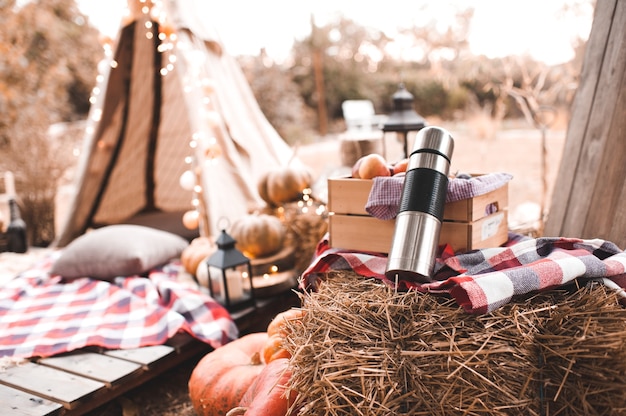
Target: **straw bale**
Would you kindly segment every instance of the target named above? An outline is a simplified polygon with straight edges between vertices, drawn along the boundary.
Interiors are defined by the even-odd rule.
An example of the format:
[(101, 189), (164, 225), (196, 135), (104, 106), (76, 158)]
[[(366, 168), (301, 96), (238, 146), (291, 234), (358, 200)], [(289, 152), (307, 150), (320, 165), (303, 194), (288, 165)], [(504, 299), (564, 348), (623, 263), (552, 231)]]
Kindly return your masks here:
[(286, 346), (292, 354), (290, 364), (293, 373), (289, 387), (300, 392), (298, 401), (294, 406), (303, 415), (564, 415), (622, 414), (626, 408), (626, 311), (620, 307), (615, 294), (600, 284), (549, 291), (515, 300), (488, 315), (468, 315), (452, 300), (442, 296), (412, 292), (397, 292), (378, 281), (361, 277), (352, 272), (333, 272), (328, 274), (317, 291), (302, 294), (303, 321), (292, 323)]

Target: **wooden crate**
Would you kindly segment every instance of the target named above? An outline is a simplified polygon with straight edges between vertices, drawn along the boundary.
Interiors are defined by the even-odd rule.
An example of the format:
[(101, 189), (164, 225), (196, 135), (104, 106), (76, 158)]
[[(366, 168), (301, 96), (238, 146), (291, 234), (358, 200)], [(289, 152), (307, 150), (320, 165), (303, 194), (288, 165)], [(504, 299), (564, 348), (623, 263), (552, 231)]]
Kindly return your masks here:
[[(369, 215), (365, 209), (366, 204), (373, 184), (373, 180), (357, 179), (341, 177), (328, 179), (328, 210), (337, 214)], [(486, 216), (486, 210), (491, 204), (495, 204), (497, 211), (505, 211), (508, 207), (508, 182), (505, 185), (491, 192), (472, 198), (446, 203), (444, 210), (444, 221), (455, 221), (468, 222), (475, 221)]]
[[(333, 214), (329, 218), (329, 226), (330, 246), (352, 250), (388, 253), (390, 248), (396, 220), (382, 220), (369, 216)], [(473, 222), (458, 222), (446, 221), (442, 223), (439, 244), (448, 244), (456, 251), (465, 251), (481, 248), (496, 247), (506, 242), (508, 237), (508, 220), (507, 211), (503, 210)]]
[[(373, 180), (345, 178), (332, 178), (328, 180), (329, 199), (328, 206), (331, 213), (329, 220), (330, 246), (352, 250), (388, 253), (395, 226), (395, 220), (380, 220), (369, 215), (365, 208)], [(456, 251), (465, 251), (481, 248), (496, 247), (506, 242), (508, 237), (508, 183), (500, 188), (474, 198), (457, 201), (445, 204), (444, 215), (439, 242), (441, 244), (448, 244)], [(498, 211), (489, 215), (486, 214), (488, 206)]]

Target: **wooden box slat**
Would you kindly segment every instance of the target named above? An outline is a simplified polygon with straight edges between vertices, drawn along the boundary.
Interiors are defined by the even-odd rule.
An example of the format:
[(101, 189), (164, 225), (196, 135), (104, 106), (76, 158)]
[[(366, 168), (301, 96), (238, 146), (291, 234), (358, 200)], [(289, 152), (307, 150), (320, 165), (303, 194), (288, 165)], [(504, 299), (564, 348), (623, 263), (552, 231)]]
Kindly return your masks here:
[(373, 183), (373, 180), (368, 180), (342, 177), (340, 178), (328, 178), (328, 211), (338, 214), (346, 214), (369, 215), (365, 209)]
[(40, 359), (38, 363), (71, 373), (103, 382), (108, 386), (112, 386), (121, 383), (127, 378), (132, 376), (136, 373), (143, 370), (143, 366), (140, 364), (92, 352), (83, 351), (79, 352), (66, 354), (48, 358)]
[(508, 183), (503, 186), (487, 193), (470, 198), (446, 203), (444, 209), (444, 221), (473, 222), (485, 217), (491, 212), (498, 211), (502, 211), (508, 209)]
[[(332, 247), (352, 250), (385, 253), (389, 251), (395, 227), (395, 220), (380, 220), (371, 216), (359, 215), (340, 215), (334, 214), (329, 217), (329, 229), (330, 243)], [(449, 244), (454, 251), (466, 251), (472, 249), (495, 247), (500, 246), (508, 240), (508, 211), (504, 210), (470, 223), (443, 221), (441, 229), (439, 244)]]
[(14, 416), (52, 416), (59, 415), (63, 406), (59, 403), (54, 402), (14, 388), (0, 384), (0, 403), (2, 403), (2, 414)]
[(61, 403), (65, 407), (69, 409), (73, 408), (82, 400), (106, 388), (105, 384), (101, 382), (62, 371), (54, 368), (30, 362), (10, 367), (0, 373), (0, 383), (13, 387), (49, 400)]
[[(365, 208), (374, 180), (369, 180), (341, 177), (328, 179), (328, 210), (336, 214), (369, 215)], [(501, 187), (490, 192), (471, 198), (446, 203), (444, 207), (443, 221), (472, 222), (489, 215), (487, 208), (494, 203), (499, 212), (508, 208), (508, 182)], [(480, 176), (480, 174), (473, 174), (473, 176)]]

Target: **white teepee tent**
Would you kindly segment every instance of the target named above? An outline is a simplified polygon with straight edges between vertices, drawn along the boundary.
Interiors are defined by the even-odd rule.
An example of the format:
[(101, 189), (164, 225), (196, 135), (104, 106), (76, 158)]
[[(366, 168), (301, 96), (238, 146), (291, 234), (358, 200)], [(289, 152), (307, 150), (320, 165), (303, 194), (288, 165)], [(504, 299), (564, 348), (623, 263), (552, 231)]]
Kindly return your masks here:
[(129, 16), (124, 19), (96, 87), (82, 153), (78, 168), (76, 190), (65, 222), (55, 244), (62, 247), (91, 228), (120, 223), (143, 224), (170, 231), (192, 238), (199, 231), (183, 228), (182, 219), (184, 212), (196, 209), (200, 212), (199, 234), (215, 235), (224, 225), (218, 224), (224, 217), (231, 223), (253, 206), (262, 203), (256, 188), (258, 180), (267, 170), (285, 163), (292, 157), (292, 151), (263, 115), (238, 64), (225, 50), (215, 32), (209, 27), (197, 8), (201, 0), (163, 0), (157, 8), (152, 1), (129, 0)]

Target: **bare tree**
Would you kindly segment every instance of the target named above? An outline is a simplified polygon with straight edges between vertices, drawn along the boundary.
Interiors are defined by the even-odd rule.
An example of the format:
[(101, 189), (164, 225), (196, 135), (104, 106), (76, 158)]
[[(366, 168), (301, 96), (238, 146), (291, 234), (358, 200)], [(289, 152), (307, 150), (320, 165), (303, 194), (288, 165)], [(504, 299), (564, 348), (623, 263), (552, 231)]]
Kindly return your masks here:
[(54, 237), (54, 201), (58, 181), (72, 161), (72, 141), (65, 137), (53, 141), (47, 134), (50, 125), (57, 122), (73, 120), (83, 117), (89, 107), (89, 93), (95, 82), (97, 62), (102, 55), (97, 31), (86, 24), (86, 19), (80, 14), (74, 0), (41, 0), (29, 2), (19, 8), (14, 2), (2, 3), (1, 10), (3, 29), (0, 34), (0, 169), (14, 172), (18, 197), (28, 229), (29, 242), (33, 245), (47, 245)]

